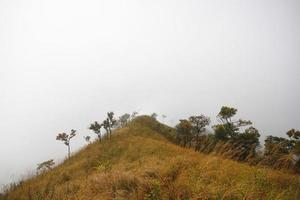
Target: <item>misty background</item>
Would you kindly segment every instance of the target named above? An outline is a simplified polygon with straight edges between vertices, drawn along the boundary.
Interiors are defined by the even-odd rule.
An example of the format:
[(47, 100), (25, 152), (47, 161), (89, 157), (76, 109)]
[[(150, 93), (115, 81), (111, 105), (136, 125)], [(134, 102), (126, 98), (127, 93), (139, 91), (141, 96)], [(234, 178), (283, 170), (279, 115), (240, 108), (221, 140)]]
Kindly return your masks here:
[(300, 84), (300, 2), (296, 0), (254, 0), (250, 1), (234, 0), (225, 1), (219, 0), (154, 0), (150, 1), (138, 0), (84, 0), (36, 0), (22, 1), (0, 0), (0, 185), (9, 183), (35, 170), (36, 164), (52, 158), (59, 162), (65, 158), (67, 149), (61, 142), (55, 140), (56, 133), (67, 132), (75, 128), (79, 134), (71, 143), (73, 153), (85, 144), (83, 137), (89, 134), (94, 137), (93, 133), (87, 129), (89, 124), (96, 120), (103, 120), (107, 111), (113, 111), (118, 115), (128, 112), (137, 111), (142, 114), (150, 114), (156, 112), (167, 116), (165, 122), (170, 125), (175, 125), (179, 119), (196, 114), (204, 114), (210, 116), (214, 124), (218, 112), (222, 105), (232, 106), (238, 108), (237, 118), (251, 119), (260, 132), (262, 142), (266, 135), (285, 136), (286, 131), (292, 128), (300, 129), (300, 92), (299, 88)]

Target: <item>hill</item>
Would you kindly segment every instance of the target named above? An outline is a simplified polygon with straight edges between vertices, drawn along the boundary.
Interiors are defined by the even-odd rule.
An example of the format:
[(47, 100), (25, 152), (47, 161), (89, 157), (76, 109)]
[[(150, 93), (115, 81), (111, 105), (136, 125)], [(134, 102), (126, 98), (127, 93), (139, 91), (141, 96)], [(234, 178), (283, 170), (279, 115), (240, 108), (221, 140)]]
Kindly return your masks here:
[(115, 130), (111, 140), (106, 139), (101, 142), (97, 141), (89, 145), (55, 168), (22, 182), (0, 199), (11, 200), (94, 200), (117, 199), (145, 199), (149, 200), (170, 199), (258, 199), (300, 199), (300, 176), (269, 169), (257, 167), (211, 155), (202, 154), (189, 149), (180, 147), (172, 142), (174, 130), (146, 116), (142, 116), (137, 118), (125, 127)]

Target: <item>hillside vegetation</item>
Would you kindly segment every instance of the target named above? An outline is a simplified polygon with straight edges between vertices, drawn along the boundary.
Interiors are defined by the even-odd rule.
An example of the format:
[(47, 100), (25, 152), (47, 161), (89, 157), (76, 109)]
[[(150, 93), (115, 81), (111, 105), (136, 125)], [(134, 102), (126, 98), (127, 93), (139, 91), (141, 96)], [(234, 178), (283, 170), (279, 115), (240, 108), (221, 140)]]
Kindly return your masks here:
[(113, 132), (111, 140), (105, 139), (90, 144), (67, 160), (58, 166), (28, 180), (22, 182), (17, 186), (9, 191), (0, 199), (11, 200), (63, 200), (67, 199), (74, 200), (137, 199), (155, 200), (164, 199), (168, 200), (187, 199), (280, 199), (296, 200), (300, 198), (300, 177), (297, 175), (237, 162), (211, 154), (207, 155), (197, 152), (190, 148), (184, 148), (175, 144), (173, 140), (175, 133), (175, 129), (163, 125), (151, 118), (146, 116), (137, 117), (125, 127), (117, 129)]

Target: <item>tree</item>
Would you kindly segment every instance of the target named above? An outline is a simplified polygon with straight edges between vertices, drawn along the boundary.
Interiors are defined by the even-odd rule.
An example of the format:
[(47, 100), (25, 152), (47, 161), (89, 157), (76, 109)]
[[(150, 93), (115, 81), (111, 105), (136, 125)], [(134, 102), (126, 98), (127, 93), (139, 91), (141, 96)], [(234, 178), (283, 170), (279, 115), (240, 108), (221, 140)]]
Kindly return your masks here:
[(90, 125), (89, 129), (93, 131), (97, 136), (100, 142), (101, 142), (102, 135), (101, 134), (101, 128), (105, 125), (103, 124), (99, 124), (96, 120), (94, 123), (90, 124)]
[(287, 134), (288, 135), (293, 146), (291, 152), (292, 154), (296, 155), (297, 159), (294, 161), (296, 162), (295, 165), (297, 171), (300, 171), (300, 131), (298, 130), (292, 129), (288, 131)]
[(151, 118), (156, 120), (157, 116), (158, 116), (157, 113), (156, 114), (155, 112), (151, 114)]
[(269, 155), (276, 156), (276, 157), (284, 154), (288, 154), (292, 149), (294, 145), (293, 144), (291, 141), (285, 138), (273, 136), (267, 136), (267, 138), (265, 140), (265, 150), (264, 154), (268, 156)]
[(131, 121), (132, 119), (133, 121), (134, 117), (135, 119), (138, 114), (138, 112), (134, 111), (133, 112), (131, 115)]
[(90, 141), (91, 137), (89, 136), (84, 136), (85, 141), (89, 143), (90, 143)]
[(113, 112), (109, 112), (107, 113), (107, 117), (103, 122), (103, 126), (106, 131), (107, 135), (107, 137), (111, 139), (112, 130), (116, 124), (117, 121), (114, 118), (114, 114)]
[(218, 115), (217, 116), (221, 121), (223, 124), (225, 123), (229, 123), (233, 120), (230, 119), (237, 113), (237, 109), (231, 107), (223, 106), (222, 107)]
[(215, 133), (215, 138), (218, 142), (219, 140), (223, 141), (223, 145), (221, 142), (218, 146), (218, 151), (228, 156), (233, 159), (243, 161), (247, 159), (254, 158), (256, 154), (256, 150), (259, 144), (259, 139), (260, 135), (257, 129), (253, 127), (246, 128), (244, 132), (241, 132), (240, 129), (242, 127), (252, 125), (252, 122), (248, 120), (241, 120), (243, 119), (235, 120), (232, 118), (237, 114), (237, 109), (231, 107), (223, 106), (217, 116), (218, 120), (220, 123), (214, 126), (213, 126)]
[(109, 123), (108, 119), (105, 119), (102, 124), (103, 124), (103, 128), (105, 129), (108, 140), (110, 136), (109, 127)]
[(74, 130), (72, 129), (70, 134), (63, 133), (59, 133), (56, 137), (56, 140), (62, 141), (68, 148), (68, 158), (70, 158), (70, 140), (74, 137), (76, 136), (76, 130)]
[(119, 117), (118, 123), (119, 123), (121, 127), (125, 127), (128, 123), (130, 120), (130, 114), (127, 113), (123, 114), (123, 115)]
[(289, 144), (291, 145), (289, 145), (291, 153), (296, 154), (294, 155), (300, 156), (300, 131), (298, 130), (293, 129), (289, 130), (286, 134), (288, 135), (289, 139)]
[(54, 160), (53, 159), (49, 159), (51, 160), (48, 160), (38, 164), (37, 171), (44, 171), (52, 169), (52, 168), (55, 164)]
[(200, 116), (191, 116), (189, 119), (189, 121), (192, 127), (192, 132), (194, 139), (196, 143), (195, 148), (195, 152), (198, 148), (199, 150), (200, 140), (200, 134), (206, 131), (206, 128), (204, 128), (210, 124), (210, 118), (203, 115), (198, 115)]
[(183, 145), (185, 148), (188, 143), (191, 148), (192, 136), (192, 126), (190, 122), (190, 121), (183, 119), (184, 120), (180, 120), (180, 123), (176, 125), (177, 137), (177, 139), (179, 143), (183, 143)]
[(244, 132), (239, 134), (235, 140), (235, 143), (237, 143), (241, 152), (240, 151), (239, 157), (238, 159), (242, 161), (246, 159), (251, 157), (251, 159), (255, 157), (256, 155), (256, 150), (259, 145), (259, 139), (260, 135), (258, 130), (255, 128), (251, 126), (249, 128), (245, 129), (245, 131)]
[(235, 138), (238, 136), (240, 127), (245, 126), (251, 125), (253, 123), (252, 122), (248, 120), (244, 120), (240, 119), (236, 121), (233, 121), (232, 118), (237, 112), (237, 109), (225, 106), (223, 106), (220, 111), (217, 117), (220, 123), (221, 124), (216, 125), (213, 127), (215, 131), (216, 139), (221, 140), (225, 140)]

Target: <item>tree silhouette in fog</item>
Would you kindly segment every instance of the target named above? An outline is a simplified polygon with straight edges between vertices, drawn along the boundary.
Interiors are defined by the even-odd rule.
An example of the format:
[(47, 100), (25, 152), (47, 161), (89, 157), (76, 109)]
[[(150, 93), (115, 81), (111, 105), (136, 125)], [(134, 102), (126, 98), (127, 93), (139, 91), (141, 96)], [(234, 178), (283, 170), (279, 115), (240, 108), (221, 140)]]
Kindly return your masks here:
[(56, 137), (56, 140), (62, 141), (68, 148), (68, 158), (70, 158), (70, 140), (74, 137), (76, 136), (76, 130), (74, 130), (72, 129), (70, 134), (63, 133), (59, 133)]
[(102, 135), (101, 134), (101, 129), (104, 125), (103, 124), (99, 124), (96, 120), (94, 123), (90, 124), (89, 129), (93, 131), (97, 136), (100, 142), (101, 142)]

